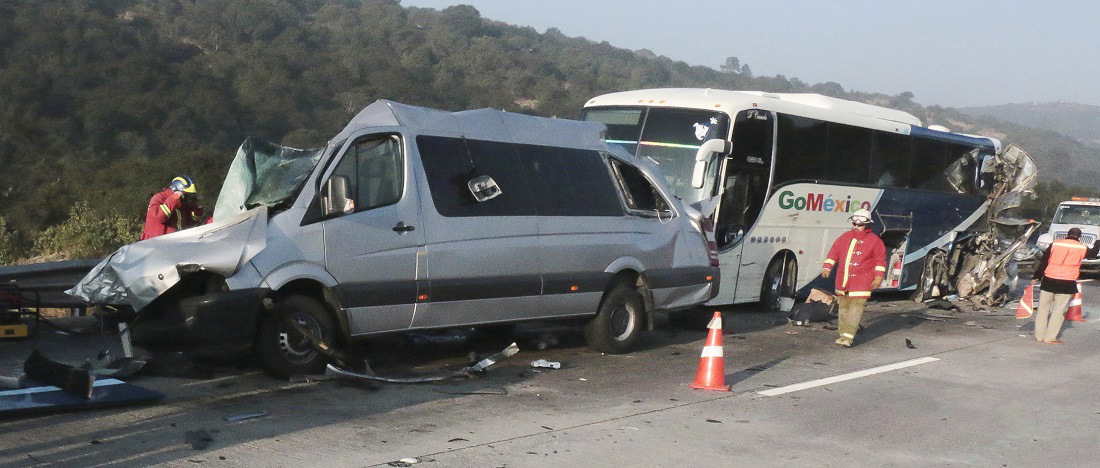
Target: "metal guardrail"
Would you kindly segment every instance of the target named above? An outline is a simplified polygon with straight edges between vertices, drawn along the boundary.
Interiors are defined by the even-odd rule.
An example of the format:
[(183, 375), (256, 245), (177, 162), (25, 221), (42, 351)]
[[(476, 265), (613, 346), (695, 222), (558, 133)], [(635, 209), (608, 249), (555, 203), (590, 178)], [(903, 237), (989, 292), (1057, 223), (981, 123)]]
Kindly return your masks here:
[(4, 267), (0, 267), (0, 284), (14, 284), (24, 291), (37, 292), (24, 300), (37, 297), (37, 304), (32, 304), (32, 307), (63, 308), (82, 308), (86, 306), (85, 302), (64, 293), (84, 277), (102, 259), (83, 259)]

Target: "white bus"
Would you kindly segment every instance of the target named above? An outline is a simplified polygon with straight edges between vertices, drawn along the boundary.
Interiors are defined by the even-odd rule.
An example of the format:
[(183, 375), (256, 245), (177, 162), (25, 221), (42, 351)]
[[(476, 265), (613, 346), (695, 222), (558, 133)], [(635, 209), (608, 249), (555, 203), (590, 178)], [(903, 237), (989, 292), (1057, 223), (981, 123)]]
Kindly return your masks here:
[(812, 94), (784, 94), (706, 89), (650, 89), (606, 94), (587, 101), (582, 119), (604, 123), (608, 128), (606, 139), (637, 155), (658, 162), (677, 197), (702, 207), (713, 219), (721, 273), (720, 293), (710, 304), (727, 304), (759, 301), (774, 310), (780, 297), (789, 297), (816, 278), (832, 241), (850, 227), (849, 214), (863, 207), (873, 211), (874, 228), (888, 246), (888, 272), (880, 289), (913, 290), (921, 280), (930, 253), (946, 254), (955, 240), (982, 227), (992, 182), (984, 169), (1001, 149), (999, 140), (949, 132), (943, 127), (923, 127), (919, 118), (901, 111)]

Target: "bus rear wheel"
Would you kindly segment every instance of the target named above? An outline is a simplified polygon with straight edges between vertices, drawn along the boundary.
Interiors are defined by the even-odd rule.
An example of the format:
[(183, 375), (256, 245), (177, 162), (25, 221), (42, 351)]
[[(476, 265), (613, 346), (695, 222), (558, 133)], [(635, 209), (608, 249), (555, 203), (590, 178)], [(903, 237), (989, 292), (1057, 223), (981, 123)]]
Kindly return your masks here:
[(780, 309), (779, 299), (783, 297), (794, 297), (797, 274), (797, 264), (790, 254), (786, 254), (772, 260), (765, 272), (760, 298), (761, 305), (768, 311), (776, 311)]

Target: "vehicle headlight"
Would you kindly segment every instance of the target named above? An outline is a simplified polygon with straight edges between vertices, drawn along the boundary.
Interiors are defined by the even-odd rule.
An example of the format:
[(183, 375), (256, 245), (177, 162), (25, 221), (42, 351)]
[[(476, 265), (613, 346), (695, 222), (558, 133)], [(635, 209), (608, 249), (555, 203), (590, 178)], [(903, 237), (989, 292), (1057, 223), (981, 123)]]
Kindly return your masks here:
[(1036, 242), (1036, 246), (1041, 250), (1045, 250), (1052, 244), (1053, 240), (1053, 236), (1048, 233), (1040, 235)]

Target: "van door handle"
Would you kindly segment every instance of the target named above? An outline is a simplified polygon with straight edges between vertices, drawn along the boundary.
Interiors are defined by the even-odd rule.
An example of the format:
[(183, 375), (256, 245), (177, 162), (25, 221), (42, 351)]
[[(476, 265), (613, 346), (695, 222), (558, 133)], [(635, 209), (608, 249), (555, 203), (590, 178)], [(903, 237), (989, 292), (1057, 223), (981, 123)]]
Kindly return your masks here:
[(399, 222), (396, 226), (392, 228), (393, 231), (401, 233), (412, 231), (414, 230), (414, 226), (410, 225), (407, 225), (403, 222)]

